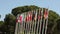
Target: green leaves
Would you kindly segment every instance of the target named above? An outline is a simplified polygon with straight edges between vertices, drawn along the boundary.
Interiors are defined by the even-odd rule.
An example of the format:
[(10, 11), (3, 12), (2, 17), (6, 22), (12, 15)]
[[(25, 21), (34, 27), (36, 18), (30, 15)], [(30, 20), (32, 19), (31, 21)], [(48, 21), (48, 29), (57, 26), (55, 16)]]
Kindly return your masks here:
[(13, 9), (12, 10), (12, 14), (16, 16), (18, 15), (16, 14), (19, 14), (32, 10), (38, 9), (39, 7), (32, 5), (30, 6), (25, 6), (17, 7)]

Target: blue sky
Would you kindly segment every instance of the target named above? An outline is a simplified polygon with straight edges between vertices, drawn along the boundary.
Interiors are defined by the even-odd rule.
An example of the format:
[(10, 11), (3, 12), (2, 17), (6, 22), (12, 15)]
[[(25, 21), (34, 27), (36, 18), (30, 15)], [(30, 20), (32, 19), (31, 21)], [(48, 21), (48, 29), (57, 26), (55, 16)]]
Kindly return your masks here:
[(4, 20), (6, 14), (12, 13), (11, 12), (11, 10), (16, 7), (20, 6), (31, 5), (35, 5), (41, 7), (48, 8), (49, 6), (49, 9), (54, 11), (58, 13), (60, 16), (59, 10), (60, 12), (59, 8), (60, 10), (60, 3), (59, 5), (60, 1), (60, 0), (0, 0), (0, 13), (1, 17), (0, 20)]

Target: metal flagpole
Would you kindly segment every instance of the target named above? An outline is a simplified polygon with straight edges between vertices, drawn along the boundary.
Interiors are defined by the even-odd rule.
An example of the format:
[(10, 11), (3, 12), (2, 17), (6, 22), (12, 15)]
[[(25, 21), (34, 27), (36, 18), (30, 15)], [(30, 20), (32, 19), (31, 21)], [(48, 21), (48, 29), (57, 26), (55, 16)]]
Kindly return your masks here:
[(41, 11), (42, 9), (41, 14), (40, 26), (40, 29), (39, 32), (40, 30), (39, 34), (42, 34), (42, 28), (43, 22), (42, 24), (43, 12), (43, 8), (42, 7)]
[[(24, 16), (21, 15), (23, 14), (19, 15), (19, 19), (18, 28), (18, 34), (22, 34), (22, 21), (21, 23), (22, 18), (20, 18)], [(21, 20), (20, 21), (20, 19), (21, 19)]]
[[(48, 19), (49, 18), (47, 17), (46, 22), (45, 33), (46, 34), (47, 32), (47, 31)], [(48, 10), (48, 15), (46, 16), (50, 15), (49, 14), (49, 8)]]
[(34, 11), (32, 9), (32, 25), (31, 23), (32, 27), (31, 25), (32, 33), (33, 34), (34, 32), (34, 25), (33, 14)]
[[(37, 34), (39, 34), (38, 29), (39, 29), (39, 19), (37, 17), (38, 21), (37, 21)], [(40, 11), (38, 11), (39, 18), (41, 16), (39, 15), (40, 14)], [(39, 9), (40, 10), (40, 9)]]
[(35, 21), (35, 31), (34, 29), (35, 33), (36, 34), (37, 32), (37, 10), (36, 8), (36, 12)]
[[(34, 34), (35, 34), (35, 32), (36, 22), (35, 18), (36, 14), (35, 13), (34, 20)], [(34, 12), (36, 13), (35, 9)]]
[(15, 34), (17, 34), (17, 27), (18, 23), (16, 23), (15, 32)]
[[(18, 34), (18, 24), (19, 23), (16, 23), (15, 32), (15, 34)], [(19, 13), (17, 16), (17, 22), (18, 22), (19, 16)]]
[[(41, 23), (42, 25), (41, 21), (42, 23), (42, 12), (40, 10), (42, 9), (39, 9), (39, 15), (40, 15), (39, 18), (40, 16), (39, 22), (38, 33), (39, 34), (40, 34), (41, 28)], [(41, 14), (40, 14), (40, 13), (41, 13)]]
[(31, 15), (30, 12), (32, 11), (29, 11), (28, 14), (29, 18), (28, 29), (29, 34), (31, 33), (31, 17), (30, 19)]
[(24, 34), (26, 34), (26, 11), (25, 13), (24, 17), (25, 15), (24, 26)]
[(45, 19), (43, 19), (43, 25), (42, 34), (44, 34), (45, 24)]

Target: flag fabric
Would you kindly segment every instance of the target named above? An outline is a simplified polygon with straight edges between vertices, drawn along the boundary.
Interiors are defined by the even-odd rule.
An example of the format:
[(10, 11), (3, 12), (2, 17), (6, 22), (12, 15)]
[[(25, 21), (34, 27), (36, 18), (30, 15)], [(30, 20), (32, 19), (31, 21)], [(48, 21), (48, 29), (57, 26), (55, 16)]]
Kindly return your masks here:
[[(45, 34), (47, 34), (47, 30), (48, 22), (48, 17), (46, 20), (45, 30)], [(49, 10), (47, 8), (48, 13), (49, 15)], [(47, 14), (47, 16), (48, 16), (48, 15)]]
[(37, 9), (34, 14), (35, 14), (34, 19), (36, 22), (37, 18)]
[(48, 20), (47, 22), (48, 16), (48, 9), (45, 9), (44, 14), (43, 26), (42, 34), (46, 34), (47, 28), (47, 24)]
[(19, 28), (18, 25), (19, 21), (20, 23), (19, 18), (19, 13), (17, 16), (16, 22), (15, 33), (16, 34), (18, 34), (19, 29), (18, 31)]
[(38, 20), (40, 20), (42, 16), (42, 10), (39, 9), (38, 18)]
[(19, 17), (19, 14), (18, 14), (16, 19), (16, 23), (20, 22), (19, 19), (20, 21)]
[(17, 20), (21, 23), (19, 24), (22, 24), (24, 20), (24, 14), (22, 14), (19, 16), (19, 20)]
[(45, 9), (44, 14), (44, 18), (47, 19), (48, 17), (48, 9)]
[(26, 17), (26, 22), (28, 22), (32, 20), (32, 15), (33, 14), (29, 13), (28, 14)]

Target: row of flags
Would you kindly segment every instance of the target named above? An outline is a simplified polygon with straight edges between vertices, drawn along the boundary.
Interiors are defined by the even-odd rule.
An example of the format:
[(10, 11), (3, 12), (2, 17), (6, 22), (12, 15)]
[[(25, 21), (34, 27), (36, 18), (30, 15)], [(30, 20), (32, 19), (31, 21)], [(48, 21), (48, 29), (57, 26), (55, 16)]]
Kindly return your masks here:
[[(32, 12), (30, 11), (30, 12), (27, 12), (27, 14), (26, 17), (24, 17), (24, 14), (20, 14), (19, 17), (17, 17), (17, 22), (19, 20), (21, 24), (24, 21), (27, 22), (32, 20), (37, 20), (38, 19), (40, 20), (42, 16), (42, 11), (40, 10), (39, 12), (37, 11), (36, 12)], [(48, 18), (48, 9), (45, 9), (45, 11), (44, 11), (44, 19), (47, 19)], [(19, 19), (18, 18), (19, 18)]]
[[(42, 10), (40, 9), (30, 11), (20, 14), (17, 15), (17, 19), (16, 19), (16, 28), (15, 28), (16, 30), (15, 30), (15, 34), (21, 34), (21, 33), (17, 33), (17, 29), (19, 29), (19, 31), (22, 30), (23, 27), (20, 26), (19, 25), (27, 25), (22, 23), (29, 23), (30, 22), (33, 23), (33, 21), (36, 22), (35, 24), (37, 24), (37, 25), (35, 25), (34, 30), (36, 27), (37, 26), (37, 31), (38, 31), (38, 29), (41, 30), (39, 31), (40, 33), (39, 34), (44, 34), (44, 29), (45, 29), (45, 34), (46, 34), (46, 31), (47, 31), (47, 22), (45, 23), (45, 21), (48, 21), (48, 9), (45, 9), (43, 10), (43, 7)], [(29, 26), (31, 28), (34, 29), (31, 27), (30, 23)], [(43, 21), (42, 19), (44, 19)], [(44, 22), (42, 23), (42, 21)], [(19, 25), (17, 23), (19, 23)], [(19, 27), (21, 28), (19, 29)], [(40, 26), (40, 29), (39, 29)], [(32, 22), (31, 21), (32, 21)], [(37, 23), (38, 23), (38, 24)], [(18, 25), (18, 26), (17, 26)], [(46, 25), (46, 26), (45, 25)], [(19, 26), (19, 27), (18, 27)], [(46, 28), (45, 27), (46, 27)], [(35, 30), (34, 31), (35, 31)]]

